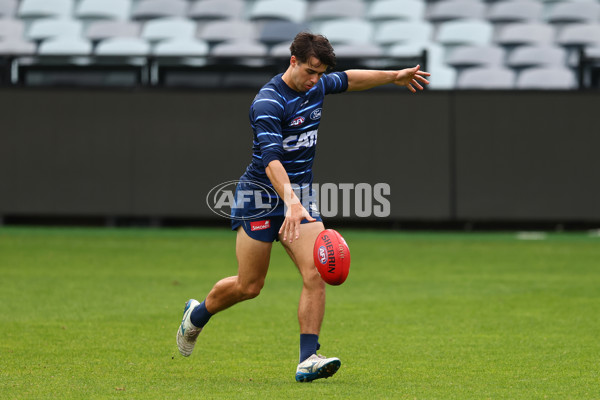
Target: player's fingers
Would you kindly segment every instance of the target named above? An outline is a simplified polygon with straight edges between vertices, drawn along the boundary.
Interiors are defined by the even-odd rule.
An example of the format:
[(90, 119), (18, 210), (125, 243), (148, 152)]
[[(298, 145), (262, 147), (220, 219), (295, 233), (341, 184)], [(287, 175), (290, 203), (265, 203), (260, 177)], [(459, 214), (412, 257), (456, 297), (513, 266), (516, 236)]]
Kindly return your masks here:
[(415, 78), (424, 83), (429, 84), (429, 81), (425, 78), (422, 76), (419, 75), (415, 76)]
[(432, 74), (424, 71), (418, 71), (416, 74), (420, 76), (429, 76)]
[(417, 87), (419, 90), (423, 90), (423, 88), (414, 78), (412, 81), (412, 85)]
[(413, 93), (417, 92), (415, 91), (417, 90), (413, 87), (412, 86), (411, 84), (407, 84), (406, 87)]

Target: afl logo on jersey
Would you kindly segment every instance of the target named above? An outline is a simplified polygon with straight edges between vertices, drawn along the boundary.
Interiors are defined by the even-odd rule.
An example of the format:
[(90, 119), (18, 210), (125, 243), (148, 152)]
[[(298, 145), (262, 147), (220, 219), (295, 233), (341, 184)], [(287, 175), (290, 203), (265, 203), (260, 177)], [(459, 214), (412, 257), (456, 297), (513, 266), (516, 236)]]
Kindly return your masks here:
[(314, 110), (310, 115), (311, 120), (317, 120), (321, 118), (322, 108), (318, 108)]
[(291, 126), (299, 126), (303, 124), (305, 120), (305, 118), (301, 116), (296, 118), (288, 125)]

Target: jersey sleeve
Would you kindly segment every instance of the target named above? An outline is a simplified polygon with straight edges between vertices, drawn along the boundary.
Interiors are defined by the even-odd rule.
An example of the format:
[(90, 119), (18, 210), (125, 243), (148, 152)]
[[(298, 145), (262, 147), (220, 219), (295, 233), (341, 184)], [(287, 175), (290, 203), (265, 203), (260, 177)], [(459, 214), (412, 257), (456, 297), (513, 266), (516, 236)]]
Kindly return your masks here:
[(254, 101), (250, 109), (250, 122), (255, 134), (255, 139), (260, 150), (263, 166), (266, 168), (269, 163), (274, 160), (281, 160), (284, 153), (283, 147), (282, 128), (281, 126), (284, 113), (284, 107), (279, 100), (267, 98), (261, 98)]
[(328, 74), (324, 74), (321, 79), (323, 86), (323, 90), (325, 94), (333, 94), (345, 92), (348, 88), (348, 78), (346, 72), (335, 72)]

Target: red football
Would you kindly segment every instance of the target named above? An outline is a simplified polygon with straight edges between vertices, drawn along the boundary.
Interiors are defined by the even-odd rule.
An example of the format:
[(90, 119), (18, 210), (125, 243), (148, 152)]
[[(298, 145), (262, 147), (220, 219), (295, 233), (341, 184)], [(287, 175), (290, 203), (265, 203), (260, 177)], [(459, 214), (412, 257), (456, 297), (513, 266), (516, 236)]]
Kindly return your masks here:
[(323, 280), (330, 285), (340, 285), (345, 281), (348, 275), (350, 266), (350, 251), (343, 237), (336, 231), (332, 229), (326, 229), (319, 234), (315, 242), (313, 254), (314, 256), (314, 262)]

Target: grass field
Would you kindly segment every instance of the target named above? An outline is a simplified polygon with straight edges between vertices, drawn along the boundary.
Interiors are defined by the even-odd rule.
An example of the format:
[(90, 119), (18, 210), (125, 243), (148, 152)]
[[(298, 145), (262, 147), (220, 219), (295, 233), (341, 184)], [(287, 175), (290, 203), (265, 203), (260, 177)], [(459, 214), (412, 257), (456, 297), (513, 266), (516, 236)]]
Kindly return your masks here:
[(321, 336), (323, 354), (342, 358), (343, 366), (333, 378), (302, 385), (294, 381), (298, 352), (296, 308), (301, 282), (298, 274), (280, 246), (275, 246), (266, 286), (259, 297), (215, 316), (202, 334), (191, 358), (178, 356), (174, 338), (185, 300), (191, 297), (202, 298), (218, 278), (235, 274), (234, 235), (226, 230), (77, 229), (0, 227), (0, 399), (85, 399), (106, 398), (145, 399), (600, 399), (600, 238), (581, 233), (548, 235), (544, 240), (518, 240), (516, 234), (418, 233), (342, 231), (351, 248), (353, 266), (346, 284), (329, 288), (326, 316)]

